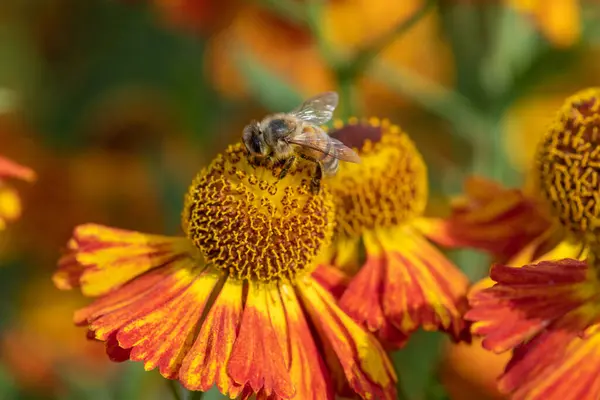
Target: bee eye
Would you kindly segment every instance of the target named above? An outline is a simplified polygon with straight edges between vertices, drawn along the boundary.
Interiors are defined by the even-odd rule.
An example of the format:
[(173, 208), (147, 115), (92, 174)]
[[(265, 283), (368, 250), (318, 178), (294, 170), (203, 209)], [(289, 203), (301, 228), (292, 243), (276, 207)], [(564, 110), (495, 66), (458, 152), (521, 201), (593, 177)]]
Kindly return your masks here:
[(253, 152), (262, 154), (263, 152), (263, 146), (261, 141), (257, 136), (253, 136), (250, 142), (251, 147)]

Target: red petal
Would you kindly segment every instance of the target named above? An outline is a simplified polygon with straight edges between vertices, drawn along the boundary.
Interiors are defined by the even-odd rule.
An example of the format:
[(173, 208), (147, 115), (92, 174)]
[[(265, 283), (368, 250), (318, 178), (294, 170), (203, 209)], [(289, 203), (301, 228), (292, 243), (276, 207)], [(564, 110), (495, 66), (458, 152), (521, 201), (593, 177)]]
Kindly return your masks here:
[(232, 379), (240, 385), (247, 385), (256, 393), (262, 390), (267, 396), (276, 395), (284, 399), (294, 397), (294, 389), (285, 363), (283, 348), (288, 343), (279, 343), (276, 328), (272, 323), (269, 316), (269, 303), (267, 299), (268, 287), (264, 284), (250, 282), (247, 298), (238, 337), (234, 344), (227, 370)]
[(242, 282), (230, 278), (221, 290), (206, 317), (192, 347), (183, 362), (180, 372), (180, 380), (187, 389), (192, 390), (208, 391), (216, 383), (221, 392), (235, 398), (240, 393), (241, 387), (232, 380), (227, 373), (227, 363), (230, 357), (242, 314)]
[[(315, 281), (310, 280), (305, 283), (298, 282), (297, 286), (304, 304), (322, 341), (326, 356), (326, 360), (330, 369), (335, 372), (341, 368), (350, 387), (355, 392), (364, 398), (396, 399), (396, 393), (395, 389), (396, 377), (391, 364), (384, 351), (374, 337), (365, 331), (347, 315), (338, 308), (333, 297)], [(345, 386), (345, 382), (336, 382), (339, 391)]]

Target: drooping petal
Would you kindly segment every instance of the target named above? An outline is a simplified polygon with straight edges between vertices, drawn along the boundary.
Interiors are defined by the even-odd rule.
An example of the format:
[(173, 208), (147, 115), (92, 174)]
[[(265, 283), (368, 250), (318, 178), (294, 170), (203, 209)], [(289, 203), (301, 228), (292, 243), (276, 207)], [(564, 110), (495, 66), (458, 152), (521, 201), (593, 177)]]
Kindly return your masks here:
[[(467, 279), (457, 268), (419, 234), (408, 227), (399, 227), (390, 230), (365, 233), (363, 237), (367, 254), (367, 261), (360, 272), (352, 281), (340, 301), (341, 307), (357, 320), (372, 330), (381, 329), (379, 336), (389, 342), (390, 327), (383, 331), (384, 321), (393, 327), (406, 338), (413, 332), (421, 327), (427, 330), (441, 330), (449, 332), (455, 339), (468, 339), (467, 331), (462, 316), (466, 308)], [(402, 341), (397, 341), (395, 345), (402, 346)]]
[(600, 381), (598, 377), (600, 373), (600, 329), (599, 325), (593, 325), (583, 334), (575, 330), (564, 329), (556, 330), (547, 330), (541, 333), (529, 342), (516, 348), (513, 356), (499, 382), (500, 390), (511, 395), (511, 399), (518, 400), (595, 400), (600, 398)]
[(347, 382), (340, 382), (337, 372), (341, 369), (350, 388), (364, 399), (396, 399), (395, 385), (397, 380), (392, 366), (383, 349), (374, 337), (364, 330), (339, 308), (331, 294), (312, 279), (306, 277), (306, 281), (297, 283), (297, 289), (304, 305), (322, 342), (328, 366), (334, 373), (338, 393), (343, 390)]
[(163, 265), (178, 258), (189, 257), (193, 252), (189, 241), (185, 238), (151, 235), (93, 224), (85, 224), (77, 227), (74, 231), (73, 238), (69, 241), (67, 254), (59, 262), (59, 268), (52, 278), (59, 289), (71, 289), (75, 286), (80, 286), (84, 294), (90, 296), (98, 296), (106, 293), (120, 286), (135, 277), (149, 270)]
[(318, 350), (312, 333), (308, 325), (293, 288), (289, 285), (281, 284), (280, 291), (283, 305), (285, 309), (285, 315), (288, 328), (290, 356), (289, 372), (296, 390), (295, 398), (310, 400), (333, 400), (335, 396), (333, 384), (325, 363)]
[(596, 305), (600, 296), (597, 279), (586, 262), (569, 259), (554, 261), (547, 261), (518, 268), (500, 265), (493, 265), (490, 276), (496, 283), (493, 287), (473, 293), (470, 298), (471, 309), (466, 313), (465, 318), (474, 321), (472, 328), (474, 333), (485, 336), (483, 343), (485, 348), (498, 352), (509, 350), (530, 339), (551, 325), (556, 329), (563, 327), (581, 331), (600, 316), (600, 306)]
[(242, 313), (243, 286), (242, 282), (234, 279), (228, 279), (206, 316), (196, 339), (182, 365), (179, 376), (183, 385), (190, 390), (208, 391), (215, 383), (220, 391), (234, 398), (239, 394), (242, 387), (234, 382), (232, 378), (227, 374), (227, 362), (230, 357), (236, 337)]
[(202, 313), (212, 291), (220, 277), (209, 271), (204, 271), (195, 264), (194, 260), (187, 259), (174, 262), (169, 266), (154, 270), (111, 293), (99, 299), (94, 303), (76, 313), (76, 322), (88, 324), (96, 339), (107, 341), (109, 354), (114, 355), (115, 351), (130, 349), (129, 359), (136, 361), (143, 361), (146, 371), (158, 367), (161, 374), (170, 379), (176, 378), (184, 358), (192, 344), (196, 327), (200, 321)]
[(248, 285), (248, 293), (238, 336), (234, 344), (227, 369), (228, 374), (237, 384), (250, 387), (255, 394), (263, 390), (265, 396), (275, 395), (282, 399), (288, 399), (294, 397), (295, 391), (285, 361), (283, 349), (288, 343), (280, 343), (278, 339), (280, 336), (270, 318), (270, 305), (267, 297), (272, 289), (265, 284), (250, 281)]
[[(516, 254), (526, 245), (550, 229), (556, 229), (551, 223), (543, 208), (531, 197), (519, 189), (508, 189), (484, 178), (472, 177), (467, 180), (464, 187), (465, 195), (454, 202), (452, 206), (452, 214), (446, 219), (431, 219), (421, 218), (413, 224), (430, 239), (441, 245), (449, 247), (470, 247), (490, 252), (501, 262), (505, 262)], [(551, 247), (557, 243), (541, 243), (540, 246)], [(555, 236), (551, 236), (547, 239), (557, 240)]]

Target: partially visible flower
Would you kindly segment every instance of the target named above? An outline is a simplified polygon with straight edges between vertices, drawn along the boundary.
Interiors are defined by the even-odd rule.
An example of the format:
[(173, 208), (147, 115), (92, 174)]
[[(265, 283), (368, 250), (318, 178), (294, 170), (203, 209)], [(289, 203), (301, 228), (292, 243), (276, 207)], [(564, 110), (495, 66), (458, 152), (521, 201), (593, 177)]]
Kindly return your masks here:
[(549, 209), (566, 231), (584, 244), (580, 260), (570, 258), (549, 260), (517, 267), (494, 265), (489, 276), (495, 283), (492, 287), (473, 292), (470, 297), (471, 309), (465, 317), (473, 321), (473, 333), (484, 336), (483, 347), (496, 352), (515, 351), (500, 381), (500, 389), (516, 399), (533, 399), (590, 400), (600, 398), (600, 384), (597, 378), (600, 370), (600, 290), (598, 224), (600, 212), (594, 195), (597, 191), (600, 173), (600, 89), (594, 88), (579, 92), (567, 99), (538, 148), (534, 173), (539, 184), (542, 196), (549, 203)]
[(146, 234), (91, 224), (78, 226), (54, 277), (55, 284), (62, 290), (80, 286), (84, 294), (101, 298), (75, 313), (75, 323), (88, 327), (90, 337), (105, 342), (109, 357), (115, 361), (134, 360), (143, 362), (146, 370), (157, 368), (165, 378), (180, 380), (187, 389), (205, 391), (216, 385), (223, 394), (244, 399), (256, 394), (258, 399), (333, 399), (335, 395), (358, 396), (367, 399), (394, 399), (396, 378), (389, 360), (377, 341), (337, 307), (333, 296), (311, 277), (315, 255), (331, 241), (334, 219), (331, 195), (325, 190), (313, 196), (307, 186), (314, 166), (299, 162), (284, 179), (278, 180), (280, 166), (249, 165), (243, 144), (230, 147), (195, 177), (185, 199), (182, 222), (186, 237), (170, 237)]
[(444, 218), (429, 219), (422, 227), (428, 236), (443, 246), (452, 247), (468, 247), (488, 251), (499, 262), (512, 262), (518, 256), (520, 261), (525, 263), (537, 259), (558, 247), (564, 241), (568, 250), (567, 256), (574, 256), (582, 249), (578, 242), (567, 238), (560, 226), (552, 220), (539, 195), (539, 189), (531, 185), (518, 189), (505, 188), (494, 182), (481, 177), (471, 177), (464, 182), (464, 195), (453, 200), (451, 216)]
[(582, 22), (581, 21), (581, 9), (580, 0), (555, 0), (551, 1), (541, 0), (506, 0), (508, 4), (517, 10), (531, 16), (542, 32), (553, 44), (559, 47), (566, 47), (571, 46), (579, 40), (581, 33)]
[[(388, 346), (401, 347), (412, 332), (418, 329), (447, 331), (457, 340), (466, 332), (462, 316), (466, 306), (467, 278), (451, 262), (424, 237), (419, 228), (427, 222), (421, 221), (427, 200), (428, 190), (426, 167), (420, 154), (407, 134), (387, 120), (372, 119), (368, 120), (351, 119), (347, 124), (337, 121), (331, 135), (357, 150), (361, 158), (361, 164), (341, 163), (337, 174), (327, 181), (336, 203), (337, 230), (332, 249), (322, 256), (323, 265), (314, 274), (335, 293), (341, 293), (340, 304), (353, 318), (378, 335)], [(350, 278), (340, 276), (340, 271)]]
[(26, 181), (31, 182), (35, 179), (35, 175), (34, 171), (26, 167), (20, 165), (6, 158), (0, 156), (0, 230), (4, 228), (8, 222), (15, 220), (21, 215), (21, 204), (17, 191), (9, 185), (7, 180), (14, 178)]
[(600, 372), (600, 284), (595, 266), (591, 267), (587, 262), (570, 259), (563, 259), (516, 267), (494, 265), (489, 276), (497, 283), (492, 287), (474, 293), (470, 300), (472, 308), (465, 317), (474, 321), (472, 328), (474, 334), (484, 336), (483, 346), (487, 349), (499, 353), (514, 349), (514, 353), (499, 381), (500, 391), (511, 394), (511, 399), (528, 399), (594, 400), (600, 397), (600, 387), (596, 378)]

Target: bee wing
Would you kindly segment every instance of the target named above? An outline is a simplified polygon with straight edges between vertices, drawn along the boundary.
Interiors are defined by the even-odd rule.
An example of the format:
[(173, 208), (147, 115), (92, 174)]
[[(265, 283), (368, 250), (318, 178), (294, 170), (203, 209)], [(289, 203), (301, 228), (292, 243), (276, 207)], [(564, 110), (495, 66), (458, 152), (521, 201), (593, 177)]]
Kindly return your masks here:
[(320, 94), (309, 99), (289, 113), (304, 121), (314, 125), (321, 125), (327, 123), (332, 117), (334, 111), (338, 104), (338, 93), (331, 91)]
[(360, 163), (360, 158), (356, 152), (350, 148), (346, 146), (340, 141), (327, 135), (323, 130), (315, 127), (316, 133), (307, 132), (303, 132), (288, 139), (288, 142), (312, 149), (343, 161), (355, 163)]

